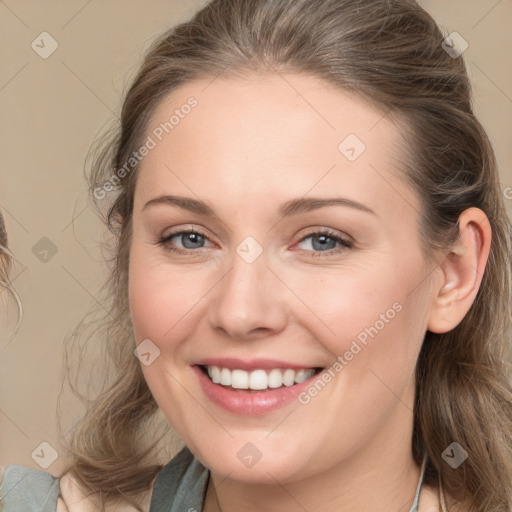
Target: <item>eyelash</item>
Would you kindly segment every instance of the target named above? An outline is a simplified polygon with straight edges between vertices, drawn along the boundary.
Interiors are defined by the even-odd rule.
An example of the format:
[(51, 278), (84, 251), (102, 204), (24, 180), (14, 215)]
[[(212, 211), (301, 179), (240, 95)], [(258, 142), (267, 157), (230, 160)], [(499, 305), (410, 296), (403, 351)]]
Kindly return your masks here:
[[(353, 242), (347, 240), (340, 237), (327, 228), (313, 231), (299, 238), (298, 242), (301, 242), (313, 236), (326, 236), (337, 242), (341, 246), (336, 249), (331, 249), (327, 251), (312, 251), (306, 250), (306, 252), (311, 253), (311, 257), (315, 258), (322, 257), (331, 256), (348, 249), (352, 249), (354, 246)], [(194, 255), (203, 251), (203, 248), (195, 249), (183, 249), (171, 246), (169, 241), (176, 236), (188, 234), (195, 234), (207, 239), (209, 238), (203, 233), (194, 229), (189, 229), (185, 230), (179, 230), (159, 239), (157, 244), (161, 246), (167, 251), (173, 252), (182, 255)]]

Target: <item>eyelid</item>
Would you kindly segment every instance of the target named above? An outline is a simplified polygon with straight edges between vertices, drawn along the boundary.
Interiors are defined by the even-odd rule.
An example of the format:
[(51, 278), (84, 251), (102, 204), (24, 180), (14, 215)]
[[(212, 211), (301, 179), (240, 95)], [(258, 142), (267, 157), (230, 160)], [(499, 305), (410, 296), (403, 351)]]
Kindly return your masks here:
[[(343, 235), (338, 233), (330, 228), (317, 226), (309, 227), (306, 233), (303, 232), (294, 236), (296, 243), (301, 242), (314, 235), (323, 235), (336, 241), (340, 245), (336, 248), (323, 251), (319, 251), (300, 249), (298, 250), (308, 253), (310, 257), (327, 257), (336, 255), (344, 251), (354, 248), (355, 241), (351, 236), (345, 233)], [(201, 236), (211, 244), (216, 245), (205, 232), (192, 226), (184, 226), (166, 235), (161, 235), (155, 244), (161, 245), (167, 251), (183, 255), (197, 255), (204, 252), (205, 247), (190, 249), (178, 247), (171, 247), (168, 241), (172, 238), (180, 235), (194, 233)]]
[(344, 236), (327, 227), (312, 227), (308, 233), (294, 236), (299, 241), (296, 243), (302, 242), (314, 235), (320, 236), (322, 235), (332, 239), (338, 243), (339, 247), (323, 251), (312, 251), (301, 249), (298, 250), (309, 253), (309, 256), (314, 258), (336, 256), (342, 252), (346, 252), (348, 250), (354, 249), (355, 245), (353, 237), (346, 235), (349, 239), (345, 239)]
[(300, 241), (309, 236), (313, 234), (327, 234), (334, 237), (342, 239), (346, 242), (354, 244), (355, 243), (355, 239), (347, 233), (338, 231), (324, 226), (315, 226), (308, 228), (306, 233), (302, 232), (300, 234), (296, 234), (294, 237), (295, 240)]
[[(165, 244), (167, 242), (172, 238), (176, 236), (193, 233), (199, 235), (209, 242), (212, 245), (217, 245), (210, 238), (206, 233), (199, 229), (192, 227), (183, 227), (185, 228), (180, 228), (175, 231), (173, 231), (166, 235), (161, 235), (158, 240), (157, 243)], [(199, 251), (204, 248), (199, 248), (197, 249), (184, 249), (189, 252)]]
[(196, 233), (206, 238), (211, 242), (211, 235), (207, 234), (207, 230), (203, 229), (202, 227), (198, 227), (194, 224), (185, 224), (183, 225), (179, 225), (179, 227), (174, 227), (165, 229), (159, 237), (161, 239), (167, 239), (182, 233), (187, 233), (191, 232)]

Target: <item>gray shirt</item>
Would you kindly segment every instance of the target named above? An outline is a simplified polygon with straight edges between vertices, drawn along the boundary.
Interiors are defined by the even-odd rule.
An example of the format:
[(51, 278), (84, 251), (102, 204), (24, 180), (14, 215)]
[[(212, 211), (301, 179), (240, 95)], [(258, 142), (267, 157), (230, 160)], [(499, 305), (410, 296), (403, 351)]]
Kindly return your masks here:
[[(158, 474), (154, 484), (149, 512), (185, 512), (194, 511), (199, 512), (203, 510), (205, 496), (210, 472), (192, 454), (186, 446), (168, 463), (164, 466)], [(46, 472), (16, 465), (9, 465), (5, 470), (1, 491), (4, 507), (3, 512), (55, 512), (59, 495), (59, 479)], [(418, 503), (426, 466), (424, 461), (413, 504), (409, 512), (418, 512)]]

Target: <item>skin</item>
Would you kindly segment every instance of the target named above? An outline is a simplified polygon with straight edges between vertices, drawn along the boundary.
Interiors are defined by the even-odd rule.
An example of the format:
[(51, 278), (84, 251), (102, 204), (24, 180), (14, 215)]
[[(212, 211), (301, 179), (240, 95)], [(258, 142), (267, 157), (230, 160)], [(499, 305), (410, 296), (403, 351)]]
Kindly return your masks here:
[[(151, 365), (142, 367), (146, 380), (166, 418), (198, 459), (212, 471), (204, 510), (234, 511), (312, 511), (409, 510), (421, 470), (412, 459), (411, 445), (416, 361), (426, 329), (441, 332), (452, 329), (464, 316), (476, 295), (490, 245), (490, 227), (484, 214), (472, 207), (461, 220), (461, 242), (439, 258), (439, 265), (428, 263), (421, 249), (418, 227), (420, 201), (399, 174), (400, 136), (392, 120), (354, 94), (333, 87), (311, 76), (264, 74), (256, 76), (218, 78), (187, 83), (167, 97), (154, 112), (146, 136), (193, 95), (199, 103), (141, 162), (135, 193), (129, 275), (130, 310), (137, 344), (149, 338), (161, 352)], [(258, 416), (243, 416), (223, 410), (206, 398), (190, 365), (204, 357), (273, 358), (309, 366), (330, 367), (336, 356), (345, 353), (359, 333), (371, 326), (397, 302), (403, 307), (307, 406), (296, 402), (274, 412)], [(343, 197), (366, 205), (374, 215), (348, 206), (329, 206), (279, 220), (277, 210), (287, 200), (304, 197)], [(205, 235), (194, 254), (176, 254), (157, 243), (165, 235), (192, 227)], [(218, 216), (212, 218), (165, 203), (144, 208), (147, 202), (166, 193), (204, 200)], [(330, 240), (324, 253), (308, 236), (326, 227), (341, 238), (355, 240), (351, 249)], [(357, 134), (367, 149), (352, 163), (337, 148), (348, 134)], [(250, 235), (264, 251), (253, 263), (247, 263), (235, 250)], [(261, 460), (248, 469), (236, 454), (249, 441), (263, 454)], [(426, 511), (438, 501), (435, 489), (426, 489), (420, 510)], [(176, 236), (166, 244), (186, 251), (184, 237)]]

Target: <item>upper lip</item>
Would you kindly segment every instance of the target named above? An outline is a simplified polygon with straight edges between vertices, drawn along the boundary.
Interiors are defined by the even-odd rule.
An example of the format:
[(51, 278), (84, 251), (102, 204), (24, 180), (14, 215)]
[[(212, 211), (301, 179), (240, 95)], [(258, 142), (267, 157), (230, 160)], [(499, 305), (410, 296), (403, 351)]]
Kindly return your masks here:
[(239, 369), (247, 371), (251, 371), (259, 369), (289, 368), (294, 369), (306, 369), (319, 368), (322, 366), (287, 362), (286, 361), (271, 359), (259, 359), (244, 360), (236, 358), (205, 358), (196, 362), (195, 365), (202, 366), (214, 366), (231, 369)]

